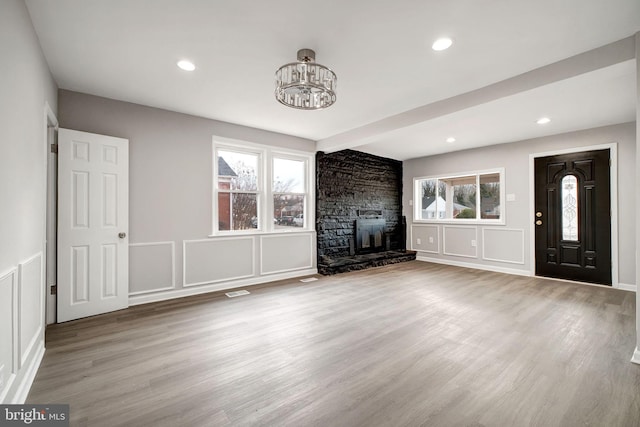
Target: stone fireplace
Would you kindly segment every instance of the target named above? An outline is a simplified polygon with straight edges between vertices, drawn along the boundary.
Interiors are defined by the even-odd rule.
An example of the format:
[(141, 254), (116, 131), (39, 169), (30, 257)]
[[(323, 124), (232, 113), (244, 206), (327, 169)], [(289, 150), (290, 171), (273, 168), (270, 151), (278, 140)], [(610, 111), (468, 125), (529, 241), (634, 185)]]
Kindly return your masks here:
[(316, 202), (316, 218), (318, 271), (323, 274), (332, 274), (415, 259), (415, 252), (405, 251), (402, 209), (402, 162), (351, 150), (344, 150), (339, 152), (329, 153), (318, 152), (316, 156), (317, 197)]

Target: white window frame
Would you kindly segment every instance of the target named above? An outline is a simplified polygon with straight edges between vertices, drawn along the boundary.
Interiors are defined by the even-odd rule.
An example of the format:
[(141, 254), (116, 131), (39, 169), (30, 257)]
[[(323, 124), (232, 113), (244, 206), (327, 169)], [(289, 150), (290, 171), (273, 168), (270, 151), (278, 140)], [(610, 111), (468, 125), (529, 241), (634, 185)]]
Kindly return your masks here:
[[(232, 234), (245, 234), (250, 233), (255, 230), (219, 230), (219, 221), (217, 205), (219, 193), (228, 193), (231, 195), (235, 193), (241, 193), (256, 194), (257, 212), (258, 219), (260, 219), (261, 207), (264, 203), (264, 191), (265, 187), (264, 170), (264, 159), (265, 155), (264, 150), (245, 145), (241, 146), (240, 145), (227, 142), (221, 143), (214, 142), (212, 159), (213, 165), (213, 191), (212, 208), (213, 212), (212, 225), (213, 234), (221, 235)], [(222, 192), (219, 188), (218, 161), (218, 151), (230, 151), (243, 154), (254, 155), (257, 157), (257, 190), (244, 190), (240, 191), (234, 190), (224, 190)], [(258, 222), (258, 231), (260, 228), (260, 222)]]
[[(295, 233), (312, 231), (315, 216), (314, 157), (313, 153), (270, 147), (245, 141), (213, 136), (211, 161), (212, 165), (212, 223), (211, 228), (212, 232), (208, 237), (256, 234)], [(217, 156), (219, 150), (258, 155), (257, 200), (257, 209), (258, 219), (257, 228), (245, 230), (219, 230), (218, 205), (219, 184), (218, 179), (218, 165)], [(273, 158), (279, 158), (304, 162), (304, 187), (305, 193), (298, 193), (305, 196), (303, 209), (304, 221), (303, 226), (290, 229), (275, 229), (274, 221), (273, 184)]]
[[(413, 186), (414, 202), (413, 223), (431, 223), (454, 224), (481, 224), (506, 225), (506, 209), (505, 168), (496, 168), (494, 169), (478, 170), (474, 171), (443, 175), (422, 176), (413, 178)], [(458, 219), (446, 217), (441, 219), (437, 217), (437, 210), (436, 217), (431, 219), (422, 219), (422, 193), (421, 182), (425, 180), (447, 180), (475, 176), (476, 186), (476, 218), (464, 218)], [(481, 212), (480, 175), (499, 174), (500, 192), (500, 219), (486, 219), (480, 218)], [(436, 185), (436, 198), (438, 193), (438, 185)]]
[[(309, 173), (310, 167), (310, 160), (309, 156), (302, 156), (298, 154), (293, 154), (289, 152), (277, 151), (273, 150), (270, 155), (269, 180), (269, 204), (268, 208), (270, 215), (270, 224), (273, 229), (274, 225), (273, 219), (274, 217), (274, 206), (273, 204), (274, 196), (278, 194), (304, 195), (303, 212), (303, 224), (300, 230), (309, 230), (309, 221), (308, 217), (310, 201), (310, 181), (312, 181), (311, 177)], [(297, 161), (302, 161), (304, 165), (304, 180), (303, 187), (304, 193), (287, 192), (285, 193), (273, 191), (274, 169), (274, 159), (281, 159)]]

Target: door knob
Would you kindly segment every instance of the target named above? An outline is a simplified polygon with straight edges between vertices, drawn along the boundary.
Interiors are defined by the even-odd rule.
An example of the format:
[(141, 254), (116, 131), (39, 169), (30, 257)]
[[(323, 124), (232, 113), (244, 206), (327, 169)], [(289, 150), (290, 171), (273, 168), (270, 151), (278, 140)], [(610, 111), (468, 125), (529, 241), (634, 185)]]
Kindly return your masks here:
[(541, 218), (543, 214), (541, 214), (543, 213), (539, 211), (535, 213), (536, 217)]
[(120, 239), (124, 239), (126, 237), (126, 233), (124, 232), (120, 232), (118, 235), (118, 236)]
[(542, 225), (542, 221), (540, 220), (538, 220), (534, 223), (539, 226)]

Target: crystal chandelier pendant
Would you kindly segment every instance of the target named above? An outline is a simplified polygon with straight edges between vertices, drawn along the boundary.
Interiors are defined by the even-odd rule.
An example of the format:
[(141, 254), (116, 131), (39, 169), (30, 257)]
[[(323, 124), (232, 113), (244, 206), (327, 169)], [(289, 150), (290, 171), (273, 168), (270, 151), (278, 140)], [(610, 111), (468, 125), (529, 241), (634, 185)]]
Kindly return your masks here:
[(279, 68), (275, 73), (276, 83), (275, 95), (277, 100), (284, 105), (297, 109), (310, 110), (324, 109), (336, 102), (336, 92), (337, 78), (334, 72), (328, 68), (315, 62), (315, 52), (310, 49), (300, 49), (297, 54), (298, 62), (286, 64)]

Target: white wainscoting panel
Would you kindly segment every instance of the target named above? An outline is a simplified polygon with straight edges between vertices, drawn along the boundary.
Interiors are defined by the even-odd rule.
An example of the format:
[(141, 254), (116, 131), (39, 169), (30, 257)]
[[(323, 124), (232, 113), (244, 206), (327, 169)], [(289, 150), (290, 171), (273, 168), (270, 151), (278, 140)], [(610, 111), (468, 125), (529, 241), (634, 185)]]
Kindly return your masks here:
[[(0, 276), (0, 342), (4, 344), (0, 346), (0, 366), (3, 370), (0, 374), (0, 378), (3, 385), (0, 389), (0, 402), (4, 402), (9, 389), (15, 379), (18, 368), (17, 341), (18, 328), (17, 309), (17, 269), (14, 268)], [(5, 343), (10, 343), (10, 345), (4, 345)]]
[(255, 236), (245, 236), (243, 237), (220, 237), (203, 240), (183, 240), (183, 283), (186, 287), (240, 279), (255, 276)]
[(260, 236), (260, 275), (273, 274), (302, 269), (308, 269), (313, 267), (314, 247), (314, 240), (311, 234), (292, 233), (290, 234), (268, 235)]
[(482, 249), (482, 259), (490, 261), (495, 261), (516, 264), (524, 264), (524, 229), (492, 228), (483, 228)]
[[(462, 257), (477, 258), (477, 227), (473, 226), (451, 226), (447, 225), (443, 227), (443, 254)], [(473, 245), (473, 241), (475, 241), (475, 246)]]
[(23, 263), (19, 264), (18, 286), (19, 290), (19, 347), (20, 353), (19, 366), (22, 367), (25, 363), (40, 335), (44, 323), (43, 293), (44, 287), (42, 278), (43, 264), (43, 254), (40, 252)]
[[(439, 230), (438, 225), (413, 224), (411, 228), (411, 242), (409, 246), (412, 250), (423, 252), (438, 254), (440, 253), (440, 247)], [(417, 243), (419, 239), (421, 243)]]
[(133, 243), (129, 245), (129, 295), (135, 295), (166, 290), (175, 288), (175, 243), (172, 241), (164, 242)]

